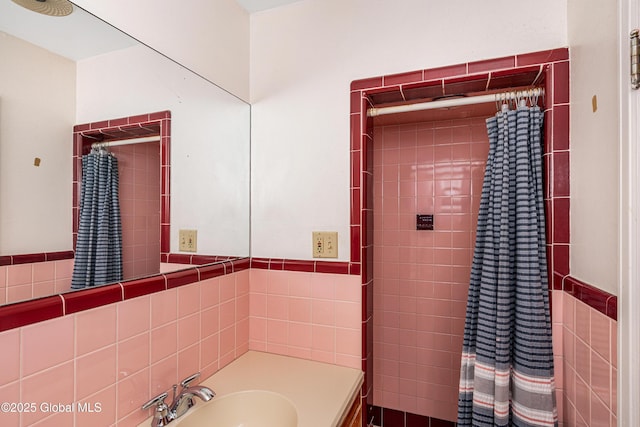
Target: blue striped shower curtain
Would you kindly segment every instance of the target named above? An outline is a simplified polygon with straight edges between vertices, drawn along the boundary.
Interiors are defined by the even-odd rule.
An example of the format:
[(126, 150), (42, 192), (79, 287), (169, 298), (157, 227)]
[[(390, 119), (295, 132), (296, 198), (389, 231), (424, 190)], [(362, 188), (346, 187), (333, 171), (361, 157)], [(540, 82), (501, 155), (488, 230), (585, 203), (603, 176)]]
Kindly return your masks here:
[(557, 420), (545, 240), (545, 226), (543, 205), (542, 138), (543, 113), (539, 107), (520, 106), (517, 110), (504, 110), (486, 121), (490, 146), (484, 179), (478, 219), (475, 250), (472, 264), (462, 353), (457, 426), (557, 426)]
[(82, 176), (80, 202), (80, 220), (77, 239), (71, 288), (80, 289), (118, 281), (123, 278), (121, 224), (119, 200), (119, 187), (118, 164), (116, 157), (102, 148), (92, 148), (90, 154), (82, 156)]

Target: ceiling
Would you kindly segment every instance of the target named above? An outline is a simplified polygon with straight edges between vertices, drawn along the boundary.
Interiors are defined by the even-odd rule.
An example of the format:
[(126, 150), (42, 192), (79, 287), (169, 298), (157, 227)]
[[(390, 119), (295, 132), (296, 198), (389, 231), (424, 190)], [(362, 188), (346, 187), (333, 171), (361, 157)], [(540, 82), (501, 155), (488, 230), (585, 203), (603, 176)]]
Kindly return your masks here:
[(301, 0), (236, 0), (242, 7), (250, 13), (257, 12), (273, 8), (296, 2)]
[(135, 45), (137, 41), (103, 21), (75, 6), (74, 12), (67, 16), (58, 17), (44, 15), (30, 11), (9, 0), (0, 1), (0, 34), (7, 33), (75, 61)]

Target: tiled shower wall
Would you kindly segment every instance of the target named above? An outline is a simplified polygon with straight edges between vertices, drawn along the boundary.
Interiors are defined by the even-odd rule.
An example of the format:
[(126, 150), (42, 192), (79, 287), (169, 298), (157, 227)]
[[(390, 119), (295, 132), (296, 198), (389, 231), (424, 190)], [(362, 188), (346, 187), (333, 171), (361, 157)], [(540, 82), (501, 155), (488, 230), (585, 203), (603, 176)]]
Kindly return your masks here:
[(160, 151), (158, 143), (144, 143), (111, 147), (109, 149), (118, 159), (120, 189), (119, 194), (122, 226), (123, 260), (123, 273), (125, 278), (140, 277), (158, 273), (160, 269), (160, 231), (161, 227), (160, 218)]
[[(466, 303), (476, 221), (488, 148), (488, 140), (484, 118), (415, 123), (375, 128), (373, 140), (374, 258), (373, 272), (374, 276), (374, 405), (445, 420), (456, 421), (458, 385)], [(434, 230), (416, 230), (416, 214), (434, 215)]]

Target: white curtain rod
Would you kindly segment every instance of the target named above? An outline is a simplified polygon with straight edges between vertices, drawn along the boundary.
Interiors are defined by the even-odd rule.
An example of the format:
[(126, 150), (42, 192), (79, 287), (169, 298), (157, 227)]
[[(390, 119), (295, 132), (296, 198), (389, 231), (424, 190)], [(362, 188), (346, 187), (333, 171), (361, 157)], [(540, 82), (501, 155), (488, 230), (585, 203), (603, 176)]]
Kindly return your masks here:
[(150, 136), (148, 137), (143, 137), (126, 139), (109, 141), (100, 142), (92, 143), (91, 148), (101, 147), (112, 147), (117, 146), (134, 144), (150, 142), (160, 142), (160, 136)]
[(382, 115), (442, 108), (495, 102), (496, 104), (522, 100), (531, 99), (534, 104), (539, 96), (544, 96), (544, 89), (538, 87), (529, 90), (515, 91), (492, 94), (454, 98), (444, 99), (426, 102), (377, 108), (373, 107), (367, 110), (367, 116), (374, 117)]

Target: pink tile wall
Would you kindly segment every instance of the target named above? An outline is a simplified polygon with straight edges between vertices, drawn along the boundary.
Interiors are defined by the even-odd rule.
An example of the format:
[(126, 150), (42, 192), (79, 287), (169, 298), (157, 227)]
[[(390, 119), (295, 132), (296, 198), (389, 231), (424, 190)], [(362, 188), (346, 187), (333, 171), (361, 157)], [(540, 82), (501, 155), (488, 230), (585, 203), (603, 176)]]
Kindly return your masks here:
[(359, 276), (340, 274), (317, 274), (315, 273), (250, 269), (250, 349), (297, 357), (361, 369), (361, 285)]
[[(33, 402), (38, 405), (33, 413), (0, 413), (0, 425), (28, 426), (41, 421), (47, 425), (105, 425), (134, 426), (151, 414), (139, 408), (144, 402), (195, 371), (201, 371), (204, 378), (209, 376), (248, 350), (249, 346), (249, 270), (204, 280), (199, 282), (7, 331), (0, 333), (0, 365), (0, 402)], [(54, 413), (39, 405), (46, 402), (69, 404), (73, 403), (100, 404), (100, 412)]]
[(66, 260), (50, 261), (0, 266), (0, 304), (15, 302), (49, 295), (66, 291), (70, 289), (71, 279), (73, 268), (73, 259), (64, 259)]
[(617, 321), (577, 299), (568, 293), (557, 290), (553, 292), (553, 317), (554, 353), (556, 360), (556, 375), (558, 386), (558, 400), (559, 418), (563, 426), (582, 426), (613, 427), (617, 425)]
[(160, 231), (161, 227), (160, 216), (161, 201), (160, 196), (160, 150), (158, 142), (118, 146), (109, 149), (118, 158), (120, 191), (120, 201), (122, 228), (123, 258), (123, 272), (125, 278), (140, 277), (158, 273), (160, 269)]
[[(484, 117), (380, 127), (374, 129), (373, 148), (374, 316), (374, 368), (373, 399), (374, 405), (452, 421), (456, 420), (459, 373), (467, 294), (476, 220), (488, 147)], [(416, 230), (416, 214), (434, 214), (434, 231)]]

